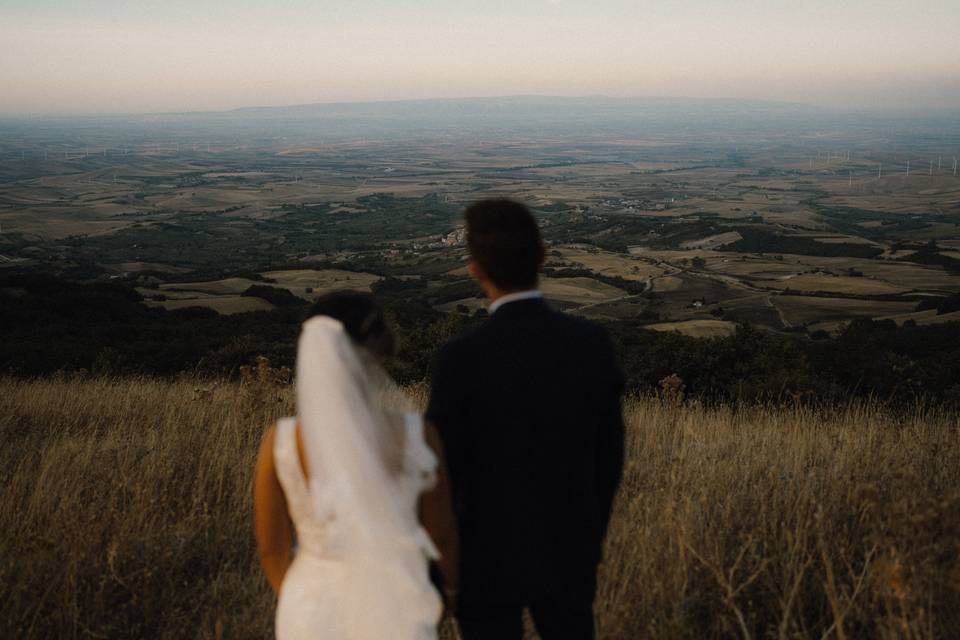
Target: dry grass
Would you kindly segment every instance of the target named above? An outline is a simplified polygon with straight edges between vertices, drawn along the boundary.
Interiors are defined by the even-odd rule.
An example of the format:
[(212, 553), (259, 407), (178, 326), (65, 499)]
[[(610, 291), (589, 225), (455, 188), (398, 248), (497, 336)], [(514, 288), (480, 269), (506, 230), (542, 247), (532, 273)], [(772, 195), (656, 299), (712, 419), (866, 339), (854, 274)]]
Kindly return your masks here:
[[(655, 398), (628, 401), (628, 466), (610, 535), (597, 606), (601, 638), (862, 638), (947, 638), (960, 627), (960, 418), (935, 411), (891, 415), (872, 403), (825, 411), (806, 408), (711, 408)], [(30, 382), (0, 379), (0, 463), (6, 475), (0, 493), (0, 586), (0, 626), (4, 637), (185, 638), (263, 638), (271, 634), (273, 600), (256, 565), (249, 518), (252, 461), (264, 425), (292, 410), (290, 389), (181, 381), (52, 379)]]

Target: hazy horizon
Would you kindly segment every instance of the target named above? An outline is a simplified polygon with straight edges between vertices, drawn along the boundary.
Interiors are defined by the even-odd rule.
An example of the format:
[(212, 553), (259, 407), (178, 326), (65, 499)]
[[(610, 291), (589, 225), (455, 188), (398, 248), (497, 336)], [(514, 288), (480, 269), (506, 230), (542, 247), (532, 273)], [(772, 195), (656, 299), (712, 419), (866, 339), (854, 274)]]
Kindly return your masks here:
[(720, 98), (793, 102), (840, 110), (960, 111), (960, 4), (942, 1), (913, 4), (856, 1), (837, 8), (832, 3), (690, 2), (680, 6), (647, 6), (619, 0), (588, 4), (549, 0), (525, 3), (477, 2), (459, 3), (368, 0), (330, 6), (298, 0), (272, 5), (252, 0), (196, 4), (177, 0), (155, 7), (134, 6), (114, 0), (92, 0), (80, 8), (55, 0), (7, 0), (0, 29), (0, 85), (4, 92), (0, 116), (77, 115), (212, 111), (261, 106), (512, 96), (573, 96)]

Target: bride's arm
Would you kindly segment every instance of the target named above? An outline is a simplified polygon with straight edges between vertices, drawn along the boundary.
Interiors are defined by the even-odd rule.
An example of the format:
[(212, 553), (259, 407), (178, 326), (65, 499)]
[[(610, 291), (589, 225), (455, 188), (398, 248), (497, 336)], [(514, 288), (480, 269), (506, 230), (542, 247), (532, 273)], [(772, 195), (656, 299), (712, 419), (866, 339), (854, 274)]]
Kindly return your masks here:
[(272, 426), (264, 436), (257, 459), (254, 486), (254, 522), (258, 553), (263, 570), (272, 588), (278, 593), (285, 574), (292, 562), (292, 525), (288, 512), (285, 496), (277, 476), (274, 460), (273, 450), (276, 428)]
[(449, 479), (442, 442), (434, 426), (428, 421), (425, 425), (425, 438), (428, 445), (433, 451), (437, 459), (437, 480), (434, 487), (422, 495), (420, 503), (420, 516), (421, 524), (428, 533), (441, 554), (438, 564), (443, 577), (443, 585), (449, 606), (453, 604), (459, 584), (459, 544), (456, 520), (453, 514)]

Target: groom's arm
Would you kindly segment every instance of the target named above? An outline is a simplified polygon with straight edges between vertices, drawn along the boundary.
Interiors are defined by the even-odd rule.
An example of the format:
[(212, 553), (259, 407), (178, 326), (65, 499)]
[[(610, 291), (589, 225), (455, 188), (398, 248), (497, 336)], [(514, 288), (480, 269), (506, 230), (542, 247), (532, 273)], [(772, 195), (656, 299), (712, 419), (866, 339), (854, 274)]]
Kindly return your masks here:
[(602, 374), (597, 407), (598, 411), (596, 459), (598, 503), (601, 515), (600, 543), (605, 538), (611, 516), (613, 504), (621, 481), (624, 463), (624, 446), (625, 430), (622, 411), (622, 397), (625, 382), (624, 377), (608, 337), (604, 334), (601, 339), (602, 343), (600, 349)]
[(466, 383), (463, 370), (464, 359), (455, 343), (447, 343), (440, 350), (434, 363), (431, 379), (431, 391), (425, 418), (436, 427), (446, 454), (455, 506), (457, 506), (460, 474), (462, 470), (463, 442), (462, 434), (465, 403), (464, 392)]
[(621, 481), (624, 461), (624, 425), (620, 397), (609, 399), (600, 424), (597, 451), (597, 474), (598, 502), (602, 519), (601, 524), (601, 541), (605, 538), (612, 512), (613, 503)]

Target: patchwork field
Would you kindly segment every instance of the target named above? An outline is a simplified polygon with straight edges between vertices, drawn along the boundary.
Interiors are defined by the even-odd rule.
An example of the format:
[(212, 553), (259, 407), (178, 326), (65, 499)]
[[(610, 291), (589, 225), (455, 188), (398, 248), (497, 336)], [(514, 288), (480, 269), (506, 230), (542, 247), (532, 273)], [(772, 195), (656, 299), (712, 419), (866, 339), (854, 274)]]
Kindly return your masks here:
[[(464, 205), (483, 197), (512, 197), (532, 207), (548, 245), (548, 269), (576, 271), (577, 278), (545, 279), (545, 293), (561, 307), (595, 317), (653, 324), (695, 320), (709, 312), (718, 321), (756, 323), (775, 331), (800, 323), (832, 322), (849, 309), (848, 318), (889, 316), (890, 306), (861, 300), (781, 313), (769, 300), (781, 291), (827, 292), (850, 300), (910, 293), (946, 298), (960, 291), (960, 179), (949, 174), (874, 177), (878, 161), (890, 167), (928, 149), (942, 128), (920, 138), (912, 131), (881, 149), (875, 135), (900, 125), (889, 123), (868, 136), (860, 125), (824, 138), (783, 130), (729, 134), (677, 131), (602, 132), (595, 135), (459, 131), (448, 136), (298, 135), (253, 142), (237, 129), (212, 142), (164, 143), (105, 131), (103, 140), (70, 141), (95, 135), (85, 130), (68, 135), (26, 125), (0, 142), (0, 269), (22, 268), (69, 273), (71, 278), (129, 283), (155, 304), (176, 309), (194, 304), (232, 313), (265, 308), (265, 301), (237, 300), (251, 286), (274, 286), (307, 300), (338, 287), (365, 290), (381, 278), (424, 278), (425, 286), (409, 287), (409, 295), (444, 311), (473, 313), (482, 303), (456, 289), (468, 287), (461, 230)], [(841, 144), (847, 149), (874, 149), (842, 156), (824, 147)], [(937, 153), (952, 158), (956, 151), (938, 148)]]

